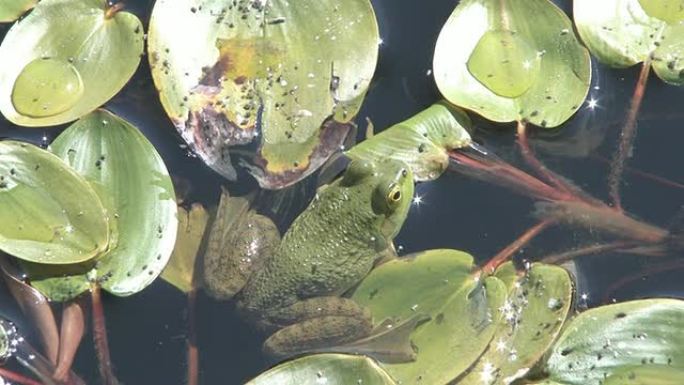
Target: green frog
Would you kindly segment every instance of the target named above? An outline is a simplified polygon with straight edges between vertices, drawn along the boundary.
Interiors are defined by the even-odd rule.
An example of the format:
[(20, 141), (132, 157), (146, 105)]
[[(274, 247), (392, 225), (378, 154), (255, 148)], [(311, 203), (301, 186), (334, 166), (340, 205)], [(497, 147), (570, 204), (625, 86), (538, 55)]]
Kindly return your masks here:
[[(379, 161), (353, 160), (341, 177), (319, 188), (315, 197), (306, 209), (298, 216), (278, 244), (276, 235), (270, 236), (265, 233), (274, 231), (275, 226), (265, 224), (262, 217), (242, 205), (240, 209), (233, 209), (232, 214), (241, 213), (240, 218), (229, 221), (228, 228), (218, 219), (210, 235), (207, 252), (205, 256), (204, 281), (209, 292), (220, 298), (234, 297), (238, 311), (247, 320), (269, 335), (263, 346), (264, 353), (274, 357), (283, 357), (331, 346), (338, 346), (370, 336), (372, 329), (372, 319), (369, 311), (343, 295), (361, 281), (388, 250), (393, 250), (392, 241), (399, 231), (408, 213), (414, 190), (413, 176), (410, 169), (401, 161), (388, 159)], [(253, 230), (264, 225), (268, 231)], [(220, 206), (229, 206), (222, 201)]]

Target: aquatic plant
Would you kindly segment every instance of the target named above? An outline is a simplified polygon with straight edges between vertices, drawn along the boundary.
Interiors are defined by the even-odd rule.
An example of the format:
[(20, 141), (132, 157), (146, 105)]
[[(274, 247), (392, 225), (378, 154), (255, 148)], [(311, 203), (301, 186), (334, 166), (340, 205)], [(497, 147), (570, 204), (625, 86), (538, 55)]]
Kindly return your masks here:
[[(574, 277), (559, 264), (584, 256), (610, 251), (660, 257), (684, 250), (680, 227), (665, 228), (639, 220), (623, 208), (620, 189), (627, 159), (632, 151), (638, 115), (651, 68), (665, 83), (682, 85), (682, 9), (678, 1), (602, 0), (600, 6), (585, 0), (574, 1), (574, 23), (549, 0), (462, 0), (447, 20), (437, 40), (433, 62), (435, 82), (445, 100), (376, 134), (368, 128), (365, 140), (355, 145), (356, 118), (373, 78), (381, 41), (373, 8), (368, 0), (323, 1), (195, 0), (157, 0), (151, 14), (147, 54), (154, 84), (165, 112), (194, 155), (226, 179), (234, 181), (244, 168), (263, 189), (283, 190), (282, 198), (314, 180), (326, 185), (350, 162), (391, 158), (405, 162), (417, 182), (432, 181), (447, 173), (459, 173), (507, 188), (535, 200), (537, 223), (480, 267), (467, 252), (445, 249), (429, 250), (397, 258), (392, 247), (379, 265), (346, 296), (372, 311), (374, 331), (367, 338), (283, 362), (253, 379), (249, 384), (394, 383), (460, 384), (619, 385), (656, 381), (660, 384), (680, 384), (684, 378), (684, 305), (681, 300), (657, 298), (610, 304), (575, 314)], [(237, 223), (256, 197), (240, 198), (229, 218), (213, 217), (211, 211), (176, 194), (166, 167), (156, 149), (134, 125), (101, 107), (129, 83), (144, 54), (144, 24), (121, 3), (101, 0), (56, 0), (0, 2), (0, 22), (16, 21), (0, 46), (0, 111), (7, 120), (26, 127), (54, 126), (75, 121), (44, 149), (19, 140), (0, 140), (0, 252), (0, 267), (9, 291), (36, 327), (43, 353), (33, 349), (10, 322), (0, 321), (0, 358), (14, 358), (44, 384), (83, 384), (71, 367), (86, 326), (86, 294), (91, 298), (93, 332), (102, 384), (117, 384), (109, 352), (101, 290), (123, 297), (138, 293), (160, 276), (187, 295), (187, 384), (196, 385), (200, 376), (195, 310), (198, 291), (206, 290), (199, 276), (206, 267), (207, 243), (217, 241), (209, 227), (224, 219)], [(611, 67), (642, 66), (608, 177), (610, 203), (603, 202), (547, 167), (535, 154), (529, 141), (534, 125), (544, 130), (561, 126), (576, 113), (587, 96), (591, 81), (590, 53)], [(547, 255), (535, 263), (510, 261), (516, 252), (552, 225), (592, 229), (613, 241)], [(530, 172), (517, 168), (471, 138), (475, 114), (494, 122), (516, 122), (518, 148)], [(0, 376), (25, 385), (39, 383), (7, 368), (0, 368)], [(59, 326), (49, 301), (63, 302)]]

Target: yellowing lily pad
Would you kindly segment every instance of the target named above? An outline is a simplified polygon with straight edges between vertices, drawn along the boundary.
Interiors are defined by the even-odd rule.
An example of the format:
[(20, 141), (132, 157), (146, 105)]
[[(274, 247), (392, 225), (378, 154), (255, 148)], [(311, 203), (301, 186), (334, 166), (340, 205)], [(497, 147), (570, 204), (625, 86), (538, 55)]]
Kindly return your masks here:
[(337, 354), (317, 354), (304, 357), (281, 364), (265, 372), (247, 383), (247, 385), (318, 385), (322, 384), (331, 385), (392, 385), (396, 383), (373, 361), (368, 357)]
[(24, 13), (30, 9), (34, 7), (38, 0), (0, 0), (0, 22), (9, 22), (13, 21), (17, 19)]
[(25, 265), (32, 284), (49, 298), (56, 301), (68, 300), (88, 289), (91, 281), (97, 281), (104, 290), (119, 296), (134, 294), (149, 285), (161, 272), (167, 263), (175, 243), (178, 222), (174, 190), (167, 170), (160, 156), (139, 130), (124, 120), (104, 110), (97, 110), (68, 127), (51, 145), (52, 151), (88, 180), (95, 188), (105, 205), (109, 219), (116, 231), (114, 240), (105, 254), (100, 257), (94, 266), (72, 266), (60, 269), (46, 269), (41, 265)]
[(16, 124), (26, 126), (50, 126), (72, 121), (94, 110), (114, 96), (126, 83), (137, 69), (143, 48), (143, 31), (141, 21), (135, 16), (126, 12), (116, 12), (108, 17), (106, 0), (42, 0), (31, 13), (11, 28), (0, 46), (0, 104), (0, 110), (6, 118)]
[(153, 75), (163, 106), (178, 130), (193, 151), (209, 166), (226, 178), (236, 179), (235, 154), (239, 155), (242, 163), (265, 189), (278, 189), (292, 184), (313, 172), (341, 147), (350, 129), (349, 123), (357, 113), (375, 69), (379, 41), (378, 28), (369, 0), (349, 0), (342, 2), (326, 0), (270, 1), (234, 0), (158, 0), (155, 5), (150, 23), (149, 42), (149, 57)]
[(424, 181), (433, 180), (440, 176), (447, 168), (449, 160), (448, 151), (467, 146), (471, 143), (471, 137), (467, 130), (471, 125), (470, 119), (463, 111), (455, 107), (448, 107), (442, 104), (436, 104), (405, 121), (392, 126), (354, 146), (345, 154), (352, 159), (365, 159), (373, 161), (377, 159), (392, 158), (405, 162), (412, 170), (416, 181)]
[(574, 2), (573, 12), (578, 33), (593, 55), (606, 64), (615, 67), (627, 67), (644, 61), (651, 57), (653, 69), (660, 78), (666, 82), (676, 85), (684, 84), (684, 45), (680, 44), (684, 36), (684, 25), (676, 21), (683, 17), (680, 1), (656, 0), (607, 0), (598, 2), (590, 0), (579, 0)]
[(177, 237), (173, 252), (169, 261), (162, 273), (161, 278), (168, 282), (183, 292), (188, 293), (194, 288), (195, 282), (195, 275), (196, 261), (205, 232), (206, 227), (210, 216), (201, 204), (193, 204), (189, 210), (182, 207), (178, 207), (178, 220), (179, 220)]
[(504, 304), (507, 289), (497, 277), (490, 277), (480, 281), (474, 273), (473, 257), (465, 253), (453, 250), (431, 250), (412, 256), (390, 261), (373, 270), (354, 292), (352, 298), (360, 304), (368, 307), (372, 312), (374, 325), (379, 325), (388, 319), (395, 325), (418, 314), (430, 315), (431, 320), (419, 326), (410, 337), (416, 352), (416, 361), (404, 363), (381, 363), (382, 367), (399, 383), (445, 384), (453, 380), (473, 364), (488, 346), (496, 330), (500, 307)]
[(587, 50), (580, 44), (575, 36), (571, 22), (565, 14), (548, 0), (507, 1), (491, 0), (463, 0), (458, 5), (443, 27), (436, 45), (433, 66), (437, 86), (447, 100), (461, 107), (475, 111), (490, 120), (501, 122), (525, 120), (542, 127), (555, 127), (563, 123), (575, 113), (587, 95), (590, 82), (590, 60)]
[(109, 227), (105, 217), (104, 208), (97, 194), (84, 178), (78, 174), (59, 158), (48, 152), (30, 144), (12, 141), (0, 141), (0, 225), (0, 250), (23, 260), (53, 265), (79, 263), (93, 259), (107, 248), (109, 240)]

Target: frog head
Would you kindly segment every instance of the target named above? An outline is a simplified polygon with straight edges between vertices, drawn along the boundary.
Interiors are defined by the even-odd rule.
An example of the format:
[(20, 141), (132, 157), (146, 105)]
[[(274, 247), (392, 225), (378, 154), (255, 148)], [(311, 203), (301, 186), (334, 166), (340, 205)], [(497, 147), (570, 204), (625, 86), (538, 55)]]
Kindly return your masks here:
[(399, 232), (407, 216), (414, 193), (414, 183), (412, 171), (404, 162), (388, 158), (376, 161), (355, 160), (350, 163), (341, 181), (343, 185), (363, 185), (371, 195), (371, 207), (378, 220), (376, 227), (386, 239), (393, 239)]

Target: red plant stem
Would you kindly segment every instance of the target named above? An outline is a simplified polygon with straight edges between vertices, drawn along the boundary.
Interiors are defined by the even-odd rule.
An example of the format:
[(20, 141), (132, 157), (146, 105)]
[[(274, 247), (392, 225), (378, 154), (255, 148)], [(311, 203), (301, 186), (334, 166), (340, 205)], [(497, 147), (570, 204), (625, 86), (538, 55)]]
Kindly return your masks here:
[(521, 248), (531, 241), (535, 237), (554, 222), (551, 220), (543, 220), (527, 230), (518, 238), (495, 255), (482, 269), (486, 275), (494, 272), (499, 266), (510, 258)]
[(638, 243), (631, 241), (619, 241), (615, 242), (589, 246), (571, 250), (566, 252), (550, 255), (542, 259), (541, 262), (549, 264), (561, 264), (570, 260), (572, 260), (578, 257), (598, 254), (610, 251), (616, 251), (628, 249), (637, 245)]
[(636, 133), (636, 126), (637, 116), (642, 102), (650, 71), (651, 61), (650, 57), (643, 62), (640, 74), (632, 97), (629, 112), (628, 110), (627, 118), (621, 132), (620, 142), (617, 151), (614, 155), (612, 162), (608, 179), (609, 195), (614, 207), (618, 210), (623, 211), (620, 193), (620, 186), (625, 165), (626, 160), (630, 155)]
[(68, 383), (72, 376), (71, 367), (85, 330), (85, 312), (84, 305), (81, 298), (80, 298), (67, 303), (62, 310), (62, 318), (58, 359), (57, 366), (53, 375), (53, 378), (59, 381)]
[[(680, 189), (684, 190), (684, 184), (673, 181), (664, 177), (640, 170), (629, 166), (625, 166), (624, 169), (627, 173), (630, 173), (645, 179), (653, 181), (669, 187)], [(598, 155), (594, 154), (590, 157), (603, 162), (610, 163), (611, 161)]]
[(609, 286), (606, 290), (604, 297), (604, 302), (609, 302), (609, 297), (620, 288), (643, 277), (654, 274), (671, 271), (684, 268), (684, 261), (676, 260), (649, 267), (644, 271), (639, 272), (638, 274), (634, 274), (623, 277)]
[(24, 385), (43, 385), (42, 383), (33, 379), (27, 377), (21, 374), (17, 373), (5, 368), (0, 367), (0, 376), (2, 379), (11, 381), (14, 383)]
[(552, 201), (576, 200), (577, 199), (570, 194), (561, 191), (547, 184), (517, 168), (507, 163), (499, 161), (491, 161), (483, 159), (474, 159), (458, 151), (452, 151), (449, 155), (458, 165), (463, 166), (456, 169), (457, 172), (494, 184), (513, 189), (524, 195), (537, 199)]
[(194, 287), (187, 293), (188, 305), (188, 334), (186, 342), (187, 346), (187, 363), (188, 367), (187, 376), (187, 385), (198, 385), (199, 381), (199, 353), (196, 342), (196, 298), (197, 292)]
[(116, 14), (124, 8), (124, 4), (123, 2), (119, 2), (112, 4), (111, 5), (108, 1), (105, 11), (105, 19), (109, 19), (113, 18)]
[(93, 323), (93, 337), (99, 365), (99, 371), (103, 385), (118, 385), (118, 381), (114, 375), (111, 360), (107, 335), (105, 317), (101, 297), (101, 290), (98, 283), (93, 283), (91, 287), (92, 313)]
[(526, 122), (518, 121), (517, 126), (517, 136), (518, 134), (517, 142), (520, 148), (521, 153), (526, 162), (532, 167), (534, 171), (540, 175), (544, 180), (563, 192), (573, 194), (575, 193), (575, 189), (570, 186), (557, 175), (543, 164), (541, 162), (535, 155), (529, 145), (527, 134), (527, 127)]

